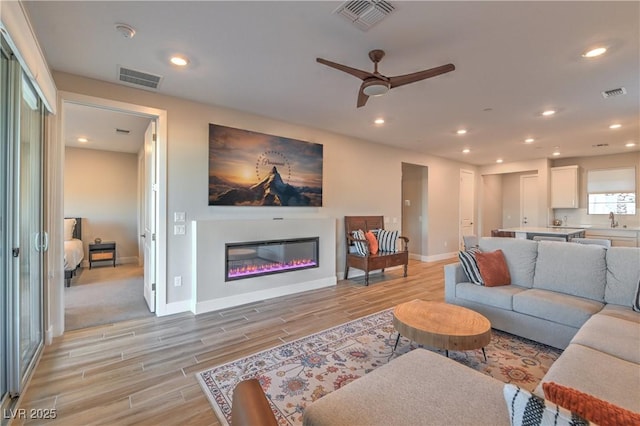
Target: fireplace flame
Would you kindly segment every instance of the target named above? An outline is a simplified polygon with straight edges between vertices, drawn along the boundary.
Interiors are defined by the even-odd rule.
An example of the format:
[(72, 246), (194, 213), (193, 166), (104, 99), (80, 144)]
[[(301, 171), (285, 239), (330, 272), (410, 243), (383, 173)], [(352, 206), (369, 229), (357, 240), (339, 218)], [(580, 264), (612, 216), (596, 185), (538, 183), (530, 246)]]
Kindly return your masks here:
[(285, 271), (302, 268), (314, 267), (318, 264), (312, 259), (295, 259), (285, 263), (281, 263), (275, 262), (266, 264), (254, 265), (245, 265), (235, 268), (229, 268), (228, 273), (228, 278), (243, 277), (254, 275), (258, 275), (272, 272)]

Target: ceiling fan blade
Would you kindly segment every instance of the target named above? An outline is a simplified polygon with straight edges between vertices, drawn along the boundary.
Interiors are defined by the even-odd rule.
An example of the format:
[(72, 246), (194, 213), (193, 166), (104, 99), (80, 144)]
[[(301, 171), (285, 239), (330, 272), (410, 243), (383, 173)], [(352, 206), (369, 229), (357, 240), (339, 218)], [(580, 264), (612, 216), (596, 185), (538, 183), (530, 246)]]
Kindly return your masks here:
[(363, 88), (364, 90), (364, 85), (361, 85), (361, 86), (358, 93), (357, 107), (359, 108), (365, 105), (368, 100), (369, 96), (364, 93)]
[(316, 61), (320, 63), (339, 70), (345, 72), (363, 80), (367, 78), (374, 77), (379, 78), (375, 74), (365, 71), (353, 68), (340, 64), (333, 62), (320, 58), (316, 58)]
[(415, 82), (439, 75), (455, 70), (455, 66), (452, 64), (447, 64), (441, 66), (422, 71), (404, 75), (392, 77), (389, 78), (390, 87), (392, 88), (397, 87)]

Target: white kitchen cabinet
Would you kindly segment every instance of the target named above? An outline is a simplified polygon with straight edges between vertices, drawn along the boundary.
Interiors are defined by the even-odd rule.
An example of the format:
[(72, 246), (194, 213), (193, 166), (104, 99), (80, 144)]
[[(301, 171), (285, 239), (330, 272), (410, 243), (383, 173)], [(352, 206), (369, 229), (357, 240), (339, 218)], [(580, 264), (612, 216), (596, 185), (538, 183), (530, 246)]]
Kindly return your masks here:
[(638, 231), (617, 228), (608, 230), (600, 229), (595, 230), (591, 229), (586, 229), (586, 238), (605, 239), (611, 240), (612, 246), (633, 247), (637, 247), (639, 242), (638, 238), (640, 234)]
[(577, 164), (572, 166), (554, 167), (550, 169), (551, 173), (550, 182), (551, 180), (551, 208), (578, 208), (578, 168)]

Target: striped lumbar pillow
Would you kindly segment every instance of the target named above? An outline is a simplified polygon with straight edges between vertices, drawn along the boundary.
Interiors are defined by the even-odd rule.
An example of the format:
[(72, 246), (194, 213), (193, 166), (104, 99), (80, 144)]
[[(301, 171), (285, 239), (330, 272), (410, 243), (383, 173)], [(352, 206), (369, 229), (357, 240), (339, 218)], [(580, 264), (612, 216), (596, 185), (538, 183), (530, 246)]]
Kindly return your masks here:
[(399, 231), (391, 231), (380, 229), (377, 236), (379, 246), (379, 250), (383, 252), (398, 252), (397, 246), (397, 242)]
[(481, 251), (476, 248), (471, 248), (470, 250), (464, 251), (460, 251), (458, 255), (461, 265), (467, 276), (470, 282), (479, 285), (484, 285), (484, 282), (480, 273), (475, 256), (476, 253)]
[(549, 401), (532, 394), (527, 391), (512, 384), (506, 384), (503, 389), (504, 396), (510, 417), (510, 422), (512, 426), (540, 426), (545, 425), (568, 426), (585, 426), (591, 423), (576, 414)]

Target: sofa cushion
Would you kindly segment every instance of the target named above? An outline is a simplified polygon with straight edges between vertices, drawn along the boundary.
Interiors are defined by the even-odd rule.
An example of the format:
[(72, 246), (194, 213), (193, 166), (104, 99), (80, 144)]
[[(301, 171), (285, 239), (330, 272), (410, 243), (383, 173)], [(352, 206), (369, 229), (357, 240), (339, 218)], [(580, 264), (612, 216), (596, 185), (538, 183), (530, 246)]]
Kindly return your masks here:
[(542, 385), (545, 382), (553, 382), (577, 389), (631, 411), (640, 412), (640, 377), (637, 364), (618, 358), (588, 347), (571, 343), (563, 353), (552, 365), (534, 392), (540, 396), (544, 396)]
[(612, 304), (607, 304), (597, 315), (607, 315), (635, 322), (635, 323), (640, 324), (640, 313), (636, 312), (627, 306), (624, 306)]
[(537, 242), (530, 240), (511, 238), (495, 238), (485, 237), (480, 239), (479, 244), (479, 248), (483, 251), (493, 251), (500, 249), (503, 251), (510, 275), (511, 279), (511, 283), (523, 287), (532, 287), (537, 254)]
[(606, 274), (606, 262), (605, 257), (607, 249), (601, 246), (541, 241), (538, 244), (538, 252), (533, 283), (534, 288), (554, 291), (590, 299), (600, 302), (604, 301)]
[(543, 383), (543, 389), (546, 399), (577, 414), (586, 420), (593, 422), (601, 426), (636, 426), (640, 424), (640, 413), (635, 413), (575, 389), (557, 384), (552, 382)]
[(551, 291), (536, 289), (526, 289), (528, 290), (513, 295), (513, 310), (520, 313), (579, 328), (594, 314), (601, 310), (605, 306), (601, 303), (588, 299)]
[(626, 306), (631, 306), (640, 278), (640, 247), (612, 247), (606, 251), (606, 261), (607, 267), (605, 293), (605, 302)]
[(512, 300), (514, 294), (527, 290), (526, 288), (513, 285), (496, 287), (488, 287), (480, 286), (469, 283), (460, 283), (456, 285), (456, 297), (478, 303), (503, 309), (511, 311), (513, 309)]
[(589, 425), (589, 422), (567, 409), (530, 393), (526, 390), (512, 384), (506, 384), (503, 390), (505, 399), (509, 413), (510, 421), (512, 426), (540, 426), (544, 425), (565, 426), (574, 426)]
[(480, 252), (476, 253), (476, 261), (483, 281), (485, 286), (490, 287), (509, 285), (511, 284), (511, 280), (509, 272), (502, 250), (500, 249), (492, 252)]
[(628, 361), (640, 364), (640, 326), (638, 323), (618, 318), (608, 315), (596, 314), (589, 319), (580, 329), (570, 343), (575, 343), (592, 348)]
[(392, 425), (458, 425), (468, 423), (470, 419), (482, 419), (483, 423), (493, 425), (509, 425), (508, 411), (502, 393), (503, 383), (441, 355), (424, 349), (415, 349), (309, 404), (304, 410), (303, 425), (308, 426), (351, 425), (387, 426)]

